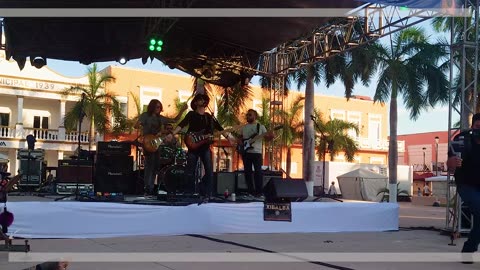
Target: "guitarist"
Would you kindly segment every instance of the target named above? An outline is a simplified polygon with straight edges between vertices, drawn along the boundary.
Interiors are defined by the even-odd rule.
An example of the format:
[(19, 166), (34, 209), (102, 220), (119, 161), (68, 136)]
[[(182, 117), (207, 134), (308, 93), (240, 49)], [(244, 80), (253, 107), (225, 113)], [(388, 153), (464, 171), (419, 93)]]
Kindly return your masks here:
[[(257, 140), (251, 143), (247, 150), (244, 147), (249, 140), (254, 138), (255, 136), (263, 134), (267, 132), (265, 126), (257, 122), (258, 114), (254, 109), (248, 109), (246, 116), (247, 124), (241, 129), (242, 142), (239, 146), (242, 153), (242, 157), (244, 166), (245, 176), (246, 183), (250, 194), (261, 198), (263, 194), (263, 176), (261, 167), (263, 163), (262, 149), (263, 145), (262, 140)], [(274, 138), (269, 134), (265, 134), (265, 137), (269, 136), (269, 139)], [(252, 164), (254, 169), (252, 173)], [(253, 179), (251, 178), (253, 173)]]
[[(182, 114), (187, 108), (186, 105), (175, 118), (169, 118), (162, 115), (163, 107), (162, 103), (156, 99), (152, 99), (149, 103), (147, 107), (147, 111), (143, 113), (139, 116), (138, 122), (136, 123), (135, 128), (142, 127), (142, 136), (149, 135), (161, 136), (163, 127), (169, 123), (174, 123), (179, 120)], [(150, 152), (144, 151), (145, 161), (144, 175), (145, 191), (145, 195), (154, 195), (155, 191), (154, 183), (155, 177), (155, 172), (158, 168), (157, 167), (159, 162), (160, 156), (160, 151), (156, 150), (158, 151), (152, 153)]]
[[(177, 134), (184, 127), (188, 126), (187, 134), (190, 133), (195, 133), (212, 134), (214, 130), (223, 131), (223, 127), (206, 111), (209, 101), (208, 95), (202, 94), (197, 94), (192, 100), (190, 105), (193, 111), (188, 112), (184, 119), (181, 121), (173, 132), (173, 136)], [(200, 159), (203, 164), (205, 174), (202, 180), (203, 188), (200, 189), (200, 194), (204, 197), (202, 202), (208, 202), (212, 194), (213, 169), (212, 156), (210, 148), (212, 142), (211, 140), (195, 149), (188, 149), (187, 162), (185, 173), (186, 182), (190, 183), (191, 190), (188, 191), (195, 192), (195, 183), (191, 179), (195, 179), (195, 175), (198, 159)]]

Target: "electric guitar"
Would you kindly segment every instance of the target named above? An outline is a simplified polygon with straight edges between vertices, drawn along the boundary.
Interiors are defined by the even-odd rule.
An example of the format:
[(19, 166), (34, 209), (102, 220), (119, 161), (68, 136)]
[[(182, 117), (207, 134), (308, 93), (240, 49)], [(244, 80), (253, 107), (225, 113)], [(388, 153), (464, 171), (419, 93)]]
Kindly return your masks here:
[(160, 146), (163, 142), (163, 138), (160, 137), (152, 134), (148, 134), (143, 137), (143, 149), (148, 152), (152, 153), (157, 151)]
[(193, 132), (189, 132), (185, 134), (184, 141), (189, 151), (193, 151), (197, 150), (202, 146), (204, 145), (213, 143), (213, 138), (217, 136), (226, 132), (229, 132), (240, 129), (244, 125), (239, 125), (224, 130), (222, 131), (217, 131), (212, 134), (205, 134), (205, 131)]
[[(238, 145), (237, 150), (240, 153), (238, 154), (244, 155), (247, 151), (248, 150), (253, 148), (252, 144), (256, 141), (266, 136), (270, 132), (264, 132), (266, 133), (259, 134), (252, 138), (247, 139), (243, 139), (241, 144)], [(283, 128), (284, 127), (280, 125), (280, 126), (275, 127), (272, 131), (275, 131)]]

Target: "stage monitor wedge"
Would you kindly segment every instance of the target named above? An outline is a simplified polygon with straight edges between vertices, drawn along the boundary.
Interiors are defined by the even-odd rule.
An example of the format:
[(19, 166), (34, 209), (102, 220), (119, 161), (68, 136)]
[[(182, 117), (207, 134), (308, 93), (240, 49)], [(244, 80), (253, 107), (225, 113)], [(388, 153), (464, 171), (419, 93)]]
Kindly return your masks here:
[(264, 188), (264, 192), (266, 201), (271, 202), (277, 202), (288, 201), (292, 202), (305, 200), (308, 196), (308, 193), (305, 182), (301, 179), (297, 180), (276, 178), (272, 178), (267, 184)]

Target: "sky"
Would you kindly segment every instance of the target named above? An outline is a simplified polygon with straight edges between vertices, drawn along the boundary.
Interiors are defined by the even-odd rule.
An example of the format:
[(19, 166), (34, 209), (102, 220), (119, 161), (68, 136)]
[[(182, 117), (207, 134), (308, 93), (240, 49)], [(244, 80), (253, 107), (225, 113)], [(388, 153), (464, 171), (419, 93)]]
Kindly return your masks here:
[[(409, 116), (409, 112), (404, 108), (403, 104), (399, 101), (398, 116), (398, 135), (407, 134), (440, 131), (448, 131), (448, 106), (438, 106), (422, 113), (420, 117), (415, 121), (411, 120)], [(56, 60), (48, 59), (47, 63), (49, 68), (65, 76), (79, 77), (86, 75), (87, 66), (77, 62)], [(161, 62), (156, 60), (143, 65), (140, 60), (133, 60), (126, 63), (125, 66), (135, 68), (185, 75), (185, 76), (191, 76), (183, 72), (175, 69), (170, 69)], [(333, 96), (344, 96), (344, 86), (339, 82), (327, 88), (322, 84), (314, 86), (317, 94)], [(370, 82), (370, 87), (366, 87), (361, 84), (357, 84), (354, 89), (353, 94), (368, 96), (373, 98), (374, 91), (376, 84), (376, 77)], [(100, 70), (110, 65), (121, 65), (116, 62), (98, 62), (97, 64)], [(252, 84), (258, 84), (258, 77), (252, 78)], [(304, 91), (304, 87), (302, 87), (299, 91)]]

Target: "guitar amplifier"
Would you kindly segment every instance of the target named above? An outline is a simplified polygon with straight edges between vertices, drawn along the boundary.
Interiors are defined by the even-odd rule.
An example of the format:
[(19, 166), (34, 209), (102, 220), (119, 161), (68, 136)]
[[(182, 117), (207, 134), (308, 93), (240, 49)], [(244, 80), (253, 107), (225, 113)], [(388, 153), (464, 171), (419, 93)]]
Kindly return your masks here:
[(109, 142), (98, 142), (97, 149), (97, 154), (112, 155), (123, 155), (127, 156), (131, 154), (131, 143), (129, 142), (125, 142), (111, 141)]

